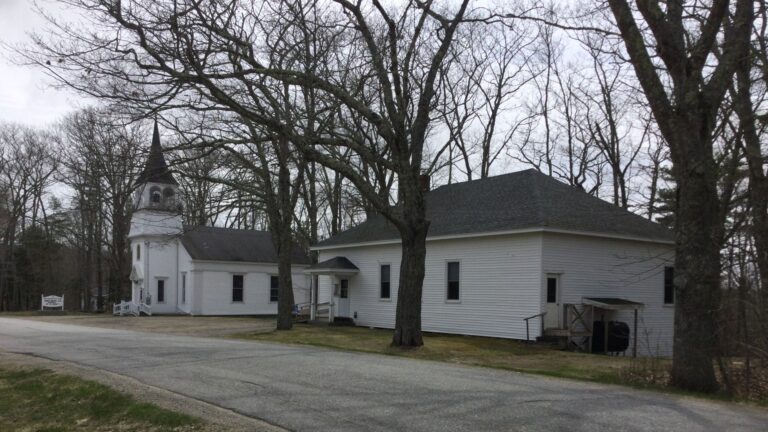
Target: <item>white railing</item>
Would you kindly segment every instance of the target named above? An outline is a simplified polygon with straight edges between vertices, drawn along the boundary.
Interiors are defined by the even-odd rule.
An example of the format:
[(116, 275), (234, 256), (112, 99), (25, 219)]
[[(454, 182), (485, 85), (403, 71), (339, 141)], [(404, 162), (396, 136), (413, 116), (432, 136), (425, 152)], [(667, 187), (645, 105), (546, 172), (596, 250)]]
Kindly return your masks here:
[(144, 313), (145, 314), (149, 316), (151, 316), (152, 315), (151, 310), (151, 306), (147, 305), (148, 304), (140, 303), (142, 304), (138, 304), (138, 314)]
[(142, 313), (151, 316), (151, 306), (143, 303), (135, 303), (127, 301), (123, 301), (113, 305), (113, 315), (120, 315), (118, 316), (131, 315), (138, 316)]

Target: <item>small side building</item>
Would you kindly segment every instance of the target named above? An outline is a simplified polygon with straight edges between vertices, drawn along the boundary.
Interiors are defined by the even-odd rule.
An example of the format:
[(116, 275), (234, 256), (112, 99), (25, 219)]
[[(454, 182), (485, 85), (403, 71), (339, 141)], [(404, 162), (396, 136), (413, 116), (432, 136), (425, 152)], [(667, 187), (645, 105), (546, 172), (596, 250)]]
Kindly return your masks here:
[[(132, 263), (130, 277), (132, 284), (131, 299), (115, 306), (115, 314), (265, 315), (277, 314), (278, 288), (278, 256), (270, 233), (265, 231), (243, 230), (198, 226), (183, 226), (179, 185), (168, 168), (161, 148), (158, 128), (156, 123), (147, 163), (138, 180), (129, 236)], [(298, 245), (294, 245), (292, 279), (295, 303), (309, 303), (309, 278), (304, 272), (311, 260)]]
[[(426, 264), (422, 303), (422, 325), (423, 331), (529, 340), (543, 337), (564, 338), (572, 347), (590, 350), (601, 321), (625, 322), (631, 331), (626, 354), (672, 355), (674, 304), (672, 283), (674, 248), (672, 233), (662, 226), (571, 187), (532, 169), (495, 177), (443, 186), (426, 193), (427, 216), (431, 223), (427, 241)], [(317, 316), (327, 309), (331, 319), (344, 316), (363, 326), (394, 328), (401, 252), (398, 230), (380, 215), (375, 215), (362, 224), (319, 243), (313, 249), (319, 251), (319, 263), (307, 269), (307, 273), (318, 277), (312, 301)]]

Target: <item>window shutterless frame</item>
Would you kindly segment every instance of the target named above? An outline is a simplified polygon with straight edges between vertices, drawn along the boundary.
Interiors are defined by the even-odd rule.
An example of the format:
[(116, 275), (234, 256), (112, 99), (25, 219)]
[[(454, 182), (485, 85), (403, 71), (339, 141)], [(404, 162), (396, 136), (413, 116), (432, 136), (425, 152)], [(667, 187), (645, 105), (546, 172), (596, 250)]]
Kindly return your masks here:
[(380, 300), (391, 300), (391, 264), (380, 264)]
[(182, 304), (186, 304), (186, 272), (182, 272), (181, 275), (181, 286), (182, 284), (181, 302)]
[(244, 303), (244, 275), (240, 274), (233, 274), (232, 277), (232, 303)]
[(445, 298), (447, 302), (458, 302), (462, 299), (460, 293), (461, 287), (461, 266), (460, 261), (454, 261), (446, 261), (446, 296)]
[(664, 293), (663, 293), (665, 305), (674, 305), (674, 267), (664, 267)]
[(269, 299), (271, 303), (278, 302), (279, 298), (279, 276), (271, 275), (270, 278), (270, 282)]
[(159, 303), (165, 303), (165, 279), (157, 279), (156, 284), (157, 291), (156, 296), (156, 302)]

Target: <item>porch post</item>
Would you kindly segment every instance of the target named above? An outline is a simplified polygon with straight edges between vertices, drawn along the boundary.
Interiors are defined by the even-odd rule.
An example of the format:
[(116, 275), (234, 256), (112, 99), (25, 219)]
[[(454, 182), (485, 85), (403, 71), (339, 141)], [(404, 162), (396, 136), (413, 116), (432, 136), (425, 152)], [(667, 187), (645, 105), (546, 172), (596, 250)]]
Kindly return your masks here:
[(316, 314), (317, 304), (317, 300), (315, 291), (316, 287), (315, 280), (315, 275), (311, 273), (310, 292), (310, 320), (315, 320)]
[(636, 307), (634, 310), (634, 328), (633, 333), (634, 331), (633, 338), (633, 358), (637, 358), (637, 342), (638, 334), (637, 336), (638, 320), (638, 310)]

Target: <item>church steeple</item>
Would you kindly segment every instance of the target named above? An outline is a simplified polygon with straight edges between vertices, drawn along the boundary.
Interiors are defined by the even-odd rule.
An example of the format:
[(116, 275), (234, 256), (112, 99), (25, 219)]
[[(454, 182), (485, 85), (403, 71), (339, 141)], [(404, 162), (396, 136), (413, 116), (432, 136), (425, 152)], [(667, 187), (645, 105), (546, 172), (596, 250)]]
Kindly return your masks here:
[(134, 210), (138, 211), (145, 210), (152, 212), (158, 212), (180, 214), (182, 208), (179, 193), (179, 185), (169, 169), (164, 157), (163, 150), (160, 143), (160, 138), (157, 121), (155, 121), (152, 143), (144, 169), (138, 177), (136, 183), (136, 192), (134, 202)]
[(167, 184), (178, 186), (177, 182), (170, 171), (163, 155), (163, 150), (161, 146), (158, 124), (155, 119), (153, 136), (148, 157), (144, 168), (137, 180), (138, 185), (150, 183)]

